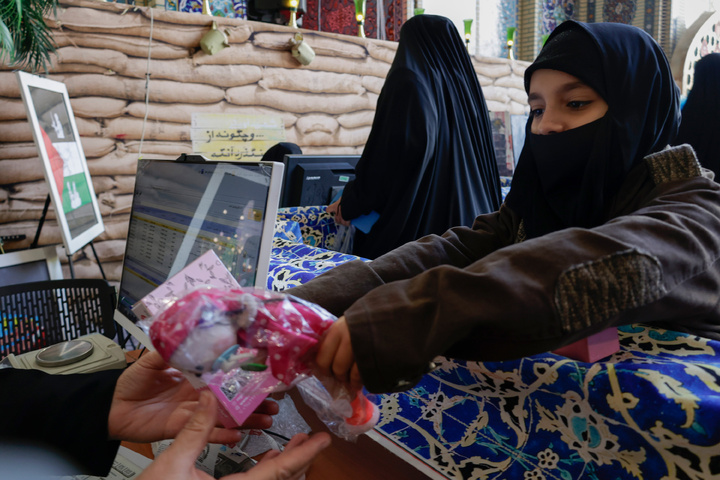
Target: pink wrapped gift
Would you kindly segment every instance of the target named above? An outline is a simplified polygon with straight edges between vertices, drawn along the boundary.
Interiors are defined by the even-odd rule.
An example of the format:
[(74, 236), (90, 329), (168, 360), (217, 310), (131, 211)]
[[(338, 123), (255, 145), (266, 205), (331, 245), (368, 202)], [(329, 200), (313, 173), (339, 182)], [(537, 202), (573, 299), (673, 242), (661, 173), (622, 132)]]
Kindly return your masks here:
[(337, 318), (319, 306), (287, 294), (252, 288), (223, 289), (200, 287), (177, 299), (147, 321), (141, 322), (156, 349), (169, 364), (183, 372), (197, 389), (209, 388), (219, 401), (221, 422), (228, 428), (240, 426), (268, 394), (297, 386), (306, 402), (335, 435), (353, 441), (359, 435), (373, 428), (379, 419), (379, 408), (361, 392), (352, 392), (332, 378), (325, 378), (322, 382), (313, 375), (314, 361), (321, 338)]
[(598, 333), (560, 348), (551, 352), (556, 354), (577, 360), (592, 363), (608, 356), (618, 351), (620, 349), (617, 327), (612, 327)]

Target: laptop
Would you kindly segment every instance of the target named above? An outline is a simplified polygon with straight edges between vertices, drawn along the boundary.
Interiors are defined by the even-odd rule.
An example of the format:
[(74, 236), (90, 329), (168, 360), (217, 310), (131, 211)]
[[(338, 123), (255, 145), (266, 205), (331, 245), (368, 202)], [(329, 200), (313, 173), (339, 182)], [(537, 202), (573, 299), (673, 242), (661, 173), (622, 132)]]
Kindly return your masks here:
[(146, 347), (152, 348), (149, 336), (136, 324), (138, 320), (132, 311), (132, 306), (165, 281), (208, 250), (213, 249), (241, 286), (266, 287), (274, 230), (281, 190), (284, 166), (278, 162), (233, 162), (209, 161), (198, 155), (189, 156), (183, 155), (177, 161), (142, 159), (138, 160), (136, 179), (115, 319), (119, 325)]

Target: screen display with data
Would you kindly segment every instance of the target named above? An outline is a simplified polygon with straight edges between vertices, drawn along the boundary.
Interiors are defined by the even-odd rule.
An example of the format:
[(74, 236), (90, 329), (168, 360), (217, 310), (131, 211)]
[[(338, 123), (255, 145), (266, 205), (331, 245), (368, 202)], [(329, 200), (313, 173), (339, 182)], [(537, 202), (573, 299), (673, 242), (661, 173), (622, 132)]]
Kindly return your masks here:
[(155, 288), (208, 250), (213, 249), (241, 286), (255, 286), (273, 166), (260, 163), (191, 163), (139, 159), (120, 289), (118, 309), (128, 318), (136, 320), (131, 311), (132, 306)]

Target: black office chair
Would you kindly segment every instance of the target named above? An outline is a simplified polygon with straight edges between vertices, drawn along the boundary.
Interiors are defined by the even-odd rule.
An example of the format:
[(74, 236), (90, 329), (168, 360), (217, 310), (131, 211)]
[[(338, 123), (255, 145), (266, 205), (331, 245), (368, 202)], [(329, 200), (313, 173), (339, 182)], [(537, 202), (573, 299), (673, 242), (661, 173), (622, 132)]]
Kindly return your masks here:
[(67, 279), (25, 283), (0, 287), (0, 358), (12, 353), (16, 355), (93, 333), (99, 333), (111, 339), (116, 335), (115, 323), (113, 317), (116, 301), (116, 289), (106, 281), (101, 279)]

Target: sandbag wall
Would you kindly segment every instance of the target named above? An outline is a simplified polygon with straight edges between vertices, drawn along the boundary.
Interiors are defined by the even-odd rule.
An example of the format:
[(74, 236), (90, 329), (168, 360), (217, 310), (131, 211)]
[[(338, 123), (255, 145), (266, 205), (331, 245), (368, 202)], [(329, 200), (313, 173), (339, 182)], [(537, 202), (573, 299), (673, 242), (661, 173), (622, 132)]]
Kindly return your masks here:
[[(378, 96), (396, 50), (397, 43), (350, 36), (303, 31), (305, 41), (315, 50), (316, 58), (305, 67), (291, 56), (289, 42), (295, 31), (283, 26), (87, 0), (61, 0), (57, 18), (49, 19), (58, 48), (48, 77), (66, 84), (106, 229), (93, 243), (108, 280), (119, 282), (138, 155), (148, 158), (175, 158), (183, 153), (191, 153), (190, 124), (193, 113), (273, 114), (283, 117), (287, 141), (299, 144), (305, 153), (352, 154), (361, 152), (370, 130)], [(5, 251), (27, 248), (34, 238), (48, 191), (42, 167), (12, 68), (0, 65), (0, 236), (25, 235), (25, 240), (4, 243)], [(527, 112), (522, 75), (528, 63), (491, 58), (475, 58), (475, 65), (490, 111)], [(228, 35), (230, 46), (210, 57), (199, 48), (200, 40), (214, 22)], [(51, 206), (38, 245), (58, 245), (58, 252), (65, 263), (65, 276), (69, 277), (61, 235)], [(74, 254), (73, 261), (76, 278), (97, 278), (101, 276), (89, 246)], [(149, 87), (149, 100), (146, 109), (146, 83)]]

